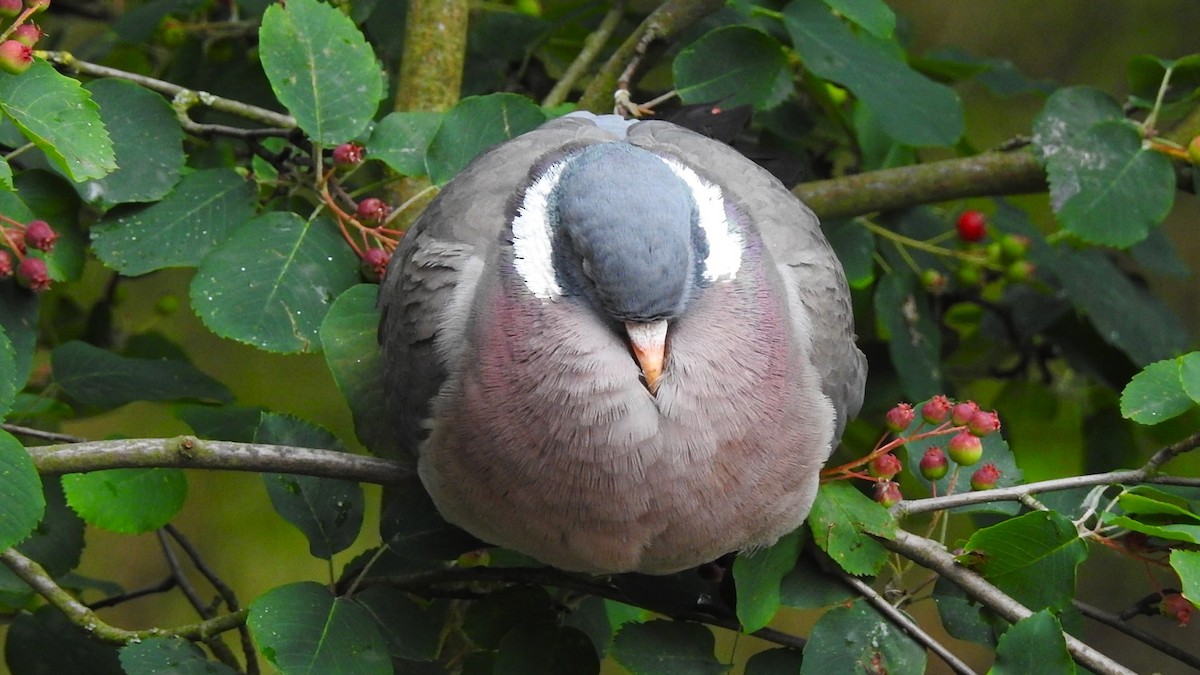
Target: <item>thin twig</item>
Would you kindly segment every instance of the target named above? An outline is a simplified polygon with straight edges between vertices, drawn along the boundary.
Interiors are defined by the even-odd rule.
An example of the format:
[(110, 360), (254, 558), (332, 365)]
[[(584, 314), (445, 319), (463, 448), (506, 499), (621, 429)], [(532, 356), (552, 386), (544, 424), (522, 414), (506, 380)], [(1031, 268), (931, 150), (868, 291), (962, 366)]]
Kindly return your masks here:
[[(166, 559), (173, 578), (177, 586), (202, 619), (213, 619), (216, 615), (215, 608), (205, 604), (194, 587), (188, 579), (175, 552), (171, 549), (169, 541), (163, 530), (159, 529), (156, 533), (158, 541)], [(223, 642), (219, 636), (207, 636), (203, 641), (209, 648), (217, 659), (236, 670), (240, 668), (240, 664), (230, 648)]]
[(1162, 639), (1156, 634), (1143, 630), (1124, 621), (1116, 615), (1078, 600), (1072, 600), (1074, 606), (1085, 616), (1126, 634), (1171, 657), (1200, 671), (1200, 656), (1185, 651), (1177, 646)]
[(168, 576), (162, 581), (149, 586), (113, 595), (94, 602), (85, 603), (87, 607), (93, 610), (97, 610), (109, 607), (113, 607), (133, 600), (170, 591), (176, 587), (176, 579), (172, 576)]
[(626, 0), (616, 0), (597, 28), (585, 38), (582, 49), (540, 104), (544, 107), (557, 106), (565, 101), (575, 83), (584, 75), (608, 42), (617, 28), (624, 13)]
[(12, 434), (62, 443), (78, 443), (87, 441), (88, 439), (67, 434), (49, 431), (6, 423), (1, 423), (0, 428)]

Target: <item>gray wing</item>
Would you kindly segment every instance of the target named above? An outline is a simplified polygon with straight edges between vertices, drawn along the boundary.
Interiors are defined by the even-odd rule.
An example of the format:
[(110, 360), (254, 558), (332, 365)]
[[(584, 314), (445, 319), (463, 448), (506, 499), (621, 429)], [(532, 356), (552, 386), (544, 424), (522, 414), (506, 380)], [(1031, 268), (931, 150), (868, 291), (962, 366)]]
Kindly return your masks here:
[(799, 312), (807, 315), (811, 329), (812, 345), (811, 358), (821, 375), (823, 393), (831, 399), (838, 416), (833, 446), (837, 444), (848, 420), (858, 413), (863, 400), (867, 362), (854, 342), (852, 310), (848, 286), (840, 263), (821, 230), (816, 215), (768, 172), (726, 145), (672, 124), (649, 121), (630, 126), (627, 134), (630, 142), (649, 149), (660, 149), (682, 158), (715, 181), (741, 205), (758, 228), (783, 278), (793, 302), (801, 305)]
[(492, 148), (474, 161), (446, 185), (407, 232), (394, 253), (379, 292), (381, 319), (378, 338), (384, 352), (384, 374), (389, 410), (398, 415), (399, 453), (414, 457), (426, 433), (425, 424), (432, 401), (448, 377), (466, 356), (465, 334), (473, 295), (479, 283), (486, 283), (494, 276), (497, 251), (516, 195), (528, 181), (530, 168), (542, 157), (567, 144), (613, 140), (613, 135), (597, 126), (588, 115), (556, 119), (531, 132)]

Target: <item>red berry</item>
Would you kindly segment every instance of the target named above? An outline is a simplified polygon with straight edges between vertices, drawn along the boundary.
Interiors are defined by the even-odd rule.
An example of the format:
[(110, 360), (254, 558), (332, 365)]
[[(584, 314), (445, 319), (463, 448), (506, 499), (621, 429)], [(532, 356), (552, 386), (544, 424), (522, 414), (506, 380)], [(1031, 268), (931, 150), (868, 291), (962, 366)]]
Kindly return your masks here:
[(24, 73), (32, 64), (32, 51), (31, 47), (15, 40), (11, 39), (0, 43), (0, 70), (14, 75)]
[(944, 395), (936, 395), (922, 406), (921, 411), (922, 417), (926, 423), (936, 425), (944, 422), (951, 409), (952, 405), (951, 401)]
[(919, 464), (919, 468), (923, 477), (932, 481), (938, 480), (944, 477), (948, 471), (948, 463), (946, 455), (939, 446), (931, 446), (924, 454)]
[(881, 481), (874, 484), (874, 500), (886, 507), (890, 507), (903, 499), (898, 483), (891, 481)]
[(24, 241), (28, 247), (47, 252), (52, 250), (58, 235), (45, 220), (33, 220), (25, 226)]
[(1001, 475), (1001, 471), (991, 462), (985, 464), (973, 473), (970, 479), (970, 484), (973, 490), (979, 491), (994, 488)]
[(366, 277), (373, 281), (380, 281), (385, 275), (390, 259), (390, 253), (383, 249), (379, 248), (369, 248), (364, 252), (363, 259), (363, 272)]
[(968, 430), (974, 435), (982, 437), (998, 431), (1000, 427), (1000, 421), (997, 413), (993, 411), (984, 411), (980, 410), (973, 415), (967, 423)]
[(10, 253), (0, 249), (0, 278), (6, 278), (12, 276), (14, 272), (12, 261), (12, 257)]
[(951, 420), (954, 425), (959, 426), (966, 425), (969, 420), (979, 411), (978, 405), (973, 401), (963, 401), (953, 406), (951, 410)]
[(986, 217), (982, 212), (975, 210), (966, 210), (959, 217), (956, 224), (959, 237), (964, 241), (969, 242), (977, 242), (982, 240), (986, 235)]
[(51, 282), (45, 261), (28, 255), (20, 263), (16, 271), (16, 277), (19, 283), (33, 291), (38, 292), (46, 290), (50, 287)]
[(983, 451), (980, 439), (966, 431), (961, 431), (950, 439), (946, 449), (950, 458), (961, 466), (971, 466), (981, 460)]
[(390, 212), (390, 207), (384, 202), (377, 198), (367, 198), (358, 203), (356, 210), (356, 214), (359, 219), (368, 223), (382, 223), (387, 217)]
[(15, 17), (23, 11), (23, 4), (21, 0), (0, 0), (0, 17), (6, 17), (10, 18)]
[(340, 167), (349, 167), (359, 164), (363, 159), (365, 150), (364, 147), (356, 143), (344, 143), (334, 148), (332, 153), (332, 157), (334, 164)]
[(20, 25), (15, 28), (12, 34), (13, 39), (27, 46), (32, 48), (44, 35), (39, 26), (31, 22)]
[(1169, 593), (1162, 598), (1159, 607), (1161, 613), (1176, 620), (1181, 627), (1185, 626), (1189, 623), (1191, 615), (1195, 610), (1195, 606), (1183, 596), (1178, 593)]
[(906, 430), (911, 424), (915, 418), (915, 414), (911, 405), (907, 403), (899, 403), (887, 412), (885, 416), (885, 424), (889, 430), (895, 433), (900, 433)]
[(869, 474), (874, 477), (889, 480), (901, 471), (902, 467), (900, 460), (893, 454), (887, 453), (874, 458), (868, 465), (867, 469)]

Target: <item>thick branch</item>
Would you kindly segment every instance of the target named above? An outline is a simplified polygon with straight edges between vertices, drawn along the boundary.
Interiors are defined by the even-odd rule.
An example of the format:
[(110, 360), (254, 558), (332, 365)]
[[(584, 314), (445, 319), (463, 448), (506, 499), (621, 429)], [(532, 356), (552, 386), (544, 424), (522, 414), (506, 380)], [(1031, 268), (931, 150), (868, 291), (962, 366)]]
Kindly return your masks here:
[(1042, 192), (1046, 191), (1045, 172), (1030, 150), (989, 152), (969, 157), (943, 160), (799, 184), (792, 191), (822, 219), (836, 219), (954, 199)]
[[(943, 576), (960, 587), (970, 596), (1009, 622), (1017, 622), (1032, 615), (1031, 611), (973, 571), (958, 564), (953, 556), (940, 544), (934, 541), (900, 530), (894, 540), (879, 539), (884, 546)], [(1069, 634), (1064, 634), (1068, 650), (1077, 662), (1102, 675), (1134, 675), (1133, 672)]]
[(439, 111), (451, 108), (459, 99), (465, 59), (468, 21), (468, 3), (464, 0), (410, 0), (407, 10), (404, 40), (394, 109), (398, 111)]
[(113, 468), (166, 467), (285, 473), (342, 479), (377, 484), (398, 482), (411, 474), (410, 468), (395, 461), (334, 451), (275, 445), (202, 440), (188, 435), (169, 439), (128, 439), (33, 447), (27, 448), (41, 474), (59, 474), (87, 472)]

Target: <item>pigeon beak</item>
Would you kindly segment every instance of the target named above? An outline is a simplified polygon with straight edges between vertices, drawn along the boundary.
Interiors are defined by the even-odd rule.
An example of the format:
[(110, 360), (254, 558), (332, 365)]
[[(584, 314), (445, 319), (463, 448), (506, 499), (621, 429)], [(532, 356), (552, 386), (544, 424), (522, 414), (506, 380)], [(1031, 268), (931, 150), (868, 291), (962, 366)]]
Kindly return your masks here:
[(652, 395), (656, 395), (663, 366), (665, 350), (665, 340), (667, 329), (667, 321), (661, 320), (651, 323), (645, 323), (625, 322), (625, 328), (630, 340), (633, 353), (641, 368), (647, 389)]

